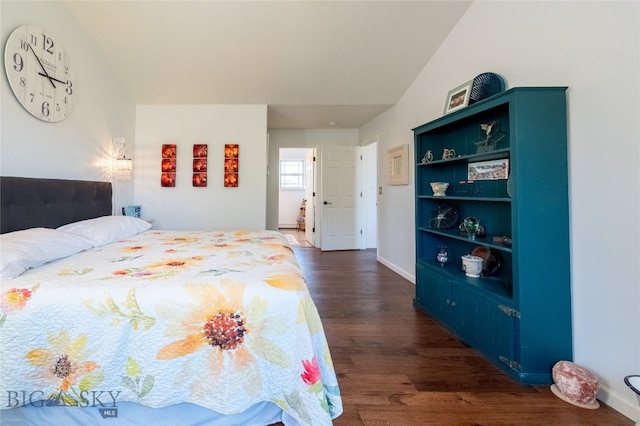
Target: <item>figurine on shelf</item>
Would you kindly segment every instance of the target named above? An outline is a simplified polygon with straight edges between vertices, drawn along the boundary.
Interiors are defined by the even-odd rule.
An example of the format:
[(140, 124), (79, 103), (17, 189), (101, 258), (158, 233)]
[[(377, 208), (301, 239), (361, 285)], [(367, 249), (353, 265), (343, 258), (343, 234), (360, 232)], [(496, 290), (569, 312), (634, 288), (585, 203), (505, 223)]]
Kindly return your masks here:
[(432, 162), (434, 157), (433, 158), (433, 154), (431, 150), (427, 150), (427, 151), (424, 156), (423, 156), (421, 161), (422, 161), (423, 164)]
[(456, 156), (456, 152), (455, 149), (450, 149), (444, 148), (443, 151), (442, 159), (445, 160), (451, 159), (455, 157)]
[(477, 219), (473, 217), (467, 217), (460, 223), (458, 228), (460, 232), (461, 236), (465, 236), (468, 238), (473, 240), (477, 238), (486, 238), (486, 233), (485, 228), (481, 225)]
[(443, 268), (448, 261), (448, 250), (447, 246), (440, 246), (438, 247), (437, 260)]
[(477, 146), (477, 154), (489, 152), (495, 150), (498, 144), (506, 135), (499, 131), (499, 120), (494, 120), (480, 125), (480, 136), (474, 140), (474, 144)]

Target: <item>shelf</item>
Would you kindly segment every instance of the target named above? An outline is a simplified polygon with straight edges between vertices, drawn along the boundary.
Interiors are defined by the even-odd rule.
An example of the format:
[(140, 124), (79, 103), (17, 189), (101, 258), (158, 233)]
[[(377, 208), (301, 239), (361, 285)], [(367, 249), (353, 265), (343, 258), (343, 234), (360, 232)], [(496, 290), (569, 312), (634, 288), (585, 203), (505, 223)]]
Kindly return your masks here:
[[(416, 304), (444, 324), (463, 340), (480, 351), (499, 368), (522, 384), (552, 384), (550, 368), (557, 359), (572, 359), (572, 332), (566, 103), (566, 87), (526, 87), (510, 89), (460, 110), (433, 120), (414, 129), (416, 276)], [(449, 229), (435, 229), (433, 220), (445, 203), (456, 209), (458, 223), (466, 217), (476, 217), (488, 234), (484, 237), (471, 239), (456, 226)], [(475, 278), (467, 277), (462, 269), (461, 259), (479, 246), (488, 248), (501, 263), (494, 275)], [(499, 175), (481, 176), (501, 179), (469, 179), (477, 176), (478, 163), (486, 161), (502, 162)], [(432, 181), (449, 183), (445, 196), (435, 197), (431, 188)], [(499, 124), (489, 129), (502, 133), (488, 144), (486, 140), (486, 123)], [(436, 258), (441, 247), (446, 247), (450, 262), (441, 267)], [(454, 158), (441, 159), (445, 150), (455, 150)], [(513, 246), (503, 244), (503, 235), (513, 239)], [(431, 162), (421, 162), (428, 151), (432, 153)]]
[(488, 202), (494, 202), (511, 203), (512, 199), (511, 198), (481, 197), (476, 197), (454, 196), (444, 196), (422, 195), (418, 195), (418, 199), (425, 199), (441, 201), (447, 200), (462, 201)]
[(512, 248), (501, 243), (494, 243), (493, 240), (494, 235), (488, 234), (486, 237), (473, 239), (468, 238), (466, 235), (462, 235), (458, 229), (442, 230), (422, 227), (418, 227), (418, 231), (439, 235), (444, 237), (466, 242), (472, 244), (486, 246), (507, 253), (512, 253)]
[(486, 291), (505, 299), (510, 303), (512, 300), (512, 289), (505, 281), (490, 277), (483, 277), (475, 278), (467, 277), (462, 269), (452, 262), (450, 262), (443, 266), (434, 260), (421, 259), (417, 262), (424, 267), (434, 269), (439, 273), (451, 279), (465, 284), (483, 291)]
[(485, 161), (499, 159), (508, 158), (510, 154), (510, 148), (503, 148), (484, 153), (465, 155), (460, 155), (451, 159), (441, 160), (435, 160), (430, 162), (420, 163), (417, 164), (418, 167), (428, 167), (448, 165), (456, 163), (466, 163), (480, 161)]

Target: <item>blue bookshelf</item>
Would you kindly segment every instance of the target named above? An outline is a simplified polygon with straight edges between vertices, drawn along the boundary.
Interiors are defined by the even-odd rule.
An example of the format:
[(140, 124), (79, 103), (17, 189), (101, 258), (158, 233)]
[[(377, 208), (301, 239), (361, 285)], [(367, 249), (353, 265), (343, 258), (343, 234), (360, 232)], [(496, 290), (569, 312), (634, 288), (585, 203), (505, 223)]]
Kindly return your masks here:
[[(465, 342), (475, 348), (518, 382), (525, 384), (552, 384), (551, 369), (558, 360), (572, 360), (572, 344), (567, 140), (566, 87), (516, 87), (414, 128), (416, 212), (416, 286), (415, 305), (435, 317)], [(488, 256), (486, 273), (477, 279), (466, 276), (461, 266), (461, 256), (477, 252)], [(454, 224), (434, 225), (434, 212), (445, 203), (459, 213)], [(469, 216), (477, 217), (485, 232), (472, 238), (458, 227), (461, 221)], [(446, 196), (434, 196), (429, 182), (449, 182)], [(436, 259), (439, 247), (447, 247), (449, 261), (443, 266)], [(455, 156), (441, 159), (444, 150), (455, 150)], [(501, 267), (490, 269), (498, 258)], [(427, 151), (431, 151), (433, 159), (425, 160)], [(487, 139), (487, 124), (493, 128)]]

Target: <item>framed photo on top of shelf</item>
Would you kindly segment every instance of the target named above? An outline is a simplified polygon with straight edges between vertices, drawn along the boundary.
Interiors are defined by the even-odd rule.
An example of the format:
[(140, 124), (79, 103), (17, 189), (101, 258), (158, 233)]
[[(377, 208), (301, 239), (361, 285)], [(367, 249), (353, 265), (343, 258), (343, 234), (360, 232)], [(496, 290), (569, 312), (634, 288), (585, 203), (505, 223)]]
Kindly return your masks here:
[(409, 166), (408, 158), (409, 148), (408, 144), (404, 144), (390, 149), (387, 152), (387, 185), (407, 185), (409, 182), (408, 170)]
[(504, 180), (508, 179), (509, 173), (509, 159), (500, 159), (498, 160), (494, 160), (471, 163), (468, 164), (468, 181), (479, 180)]
[(470, 95), (473, 83), (473, 79), (449, 91), (445, 105), (444, 114), (447, 114), (465, 107), (469, 104)]

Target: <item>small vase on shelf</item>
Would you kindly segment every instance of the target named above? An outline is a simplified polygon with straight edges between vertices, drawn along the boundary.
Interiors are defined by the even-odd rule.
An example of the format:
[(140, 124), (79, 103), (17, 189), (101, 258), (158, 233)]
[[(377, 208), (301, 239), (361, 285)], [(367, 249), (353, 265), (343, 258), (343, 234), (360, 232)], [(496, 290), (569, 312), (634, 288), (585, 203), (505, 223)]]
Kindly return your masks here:
[(448, 261), (448, 248), (445, 246), (440, 246), (439, 248), (438, 246), (437, 260), (443, 268), (445, 265)]
[(479, 221), (474, 217), (468, 216), (470, 217), (465, 218), (463, 222), (465, 230), (466, 231), (469, 238), (470, 239), (475, 240), (479, 224)]

